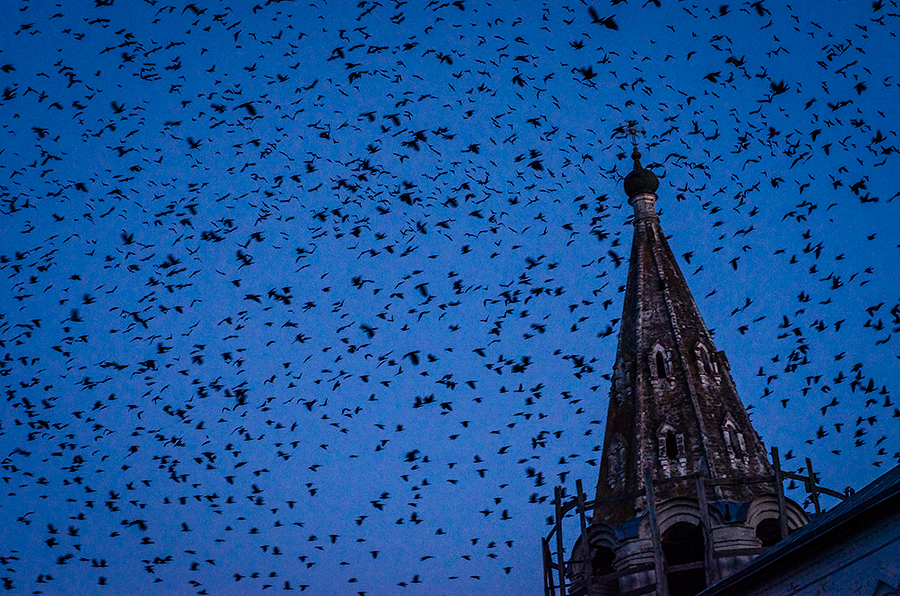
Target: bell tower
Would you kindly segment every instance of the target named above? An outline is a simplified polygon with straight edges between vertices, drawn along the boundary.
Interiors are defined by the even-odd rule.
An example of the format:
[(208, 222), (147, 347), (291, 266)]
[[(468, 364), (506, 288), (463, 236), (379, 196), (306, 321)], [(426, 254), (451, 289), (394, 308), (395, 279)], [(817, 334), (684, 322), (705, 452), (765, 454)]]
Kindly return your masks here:
[[(632, 122), (633, 169), (624, 179), (624, 191), (633, 210), (634, 233), (601, 459), (592, 516), (586, 534), (590, 547), (574, 546), (568, 572), (573, 582), (568, 593), (613, 596), (650, 593), (677, 596), (691, 596), (746, 564), (780, 536), (777, 492), (765, 446), (753, 426), (735, 388), (726, 355), (717, 349), (664, 235), (656, 209), (658, 177), (642, 166)], [(792, 502), (787, 504), (789, 530), (808, 521), (801, 508)]]

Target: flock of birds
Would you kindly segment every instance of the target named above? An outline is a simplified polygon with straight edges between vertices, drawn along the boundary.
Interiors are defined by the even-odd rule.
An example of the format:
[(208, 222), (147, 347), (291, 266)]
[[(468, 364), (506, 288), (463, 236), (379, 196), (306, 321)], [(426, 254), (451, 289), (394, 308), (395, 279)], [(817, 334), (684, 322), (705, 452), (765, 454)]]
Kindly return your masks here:
[(825, 486), (858, 488), (900, 461), (898, 241), (896, 74), (900, 12), (895, 1), (801, 6), (765, 0), (716, 6), (670, 0), (611, 0), (589, 4), (363, 1), (350, 3), (268, 1), (251, 5), (96, 0), (95, 5), (24, 2), (0, 24), (0, 345), (0, 586), (18, 593), (254, 593), (265, 589), (330, 595), (536, 593), (541, 586), (541, 544), (555, 486), (595, 481), (631, 238), (630, 213), (620, 182), (631, 166), (624, 126), (633, 118), (645, 129), (643, 159), (662, 179), (658, 209), (706, 322), (729, 357), (738, 389), (764, 442), (778, 446), (792, 469), (811, 456)]

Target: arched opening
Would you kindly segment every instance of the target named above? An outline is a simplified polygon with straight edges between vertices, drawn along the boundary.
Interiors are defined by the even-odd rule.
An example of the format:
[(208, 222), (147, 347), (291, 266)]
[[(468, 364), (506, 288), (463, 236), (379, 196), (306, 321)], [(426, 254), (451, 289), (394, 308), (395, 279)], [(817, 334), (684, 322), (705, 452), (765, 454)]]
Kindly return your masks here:
[(736, 457), (741, 458), (743, 457), (743, 449), (742, 451), (740, 436), (732, 422), (727, 421), (723, 433), (725, 443), (731, 450)]
[(666, 446), (666, 456), (670, 459), (675, 459), (678, 455), (678, 451), (677, 438), (675, 433), (671, 430), (668, 430), (665, 436)]
[(625, 447), (620, 437), (618, 435), (607, 457), (608, 463), (608, 483), (611, 489), (616, 489), (624, 484), (625, 470), (624, 466), (625, 460)]
[(665, 359), (661, 350), (656, 352), (655, 359), (657, 370), (657, 378), (661, 380), (667, 378)]
[(743, 451), (741, 447), (740, 441), (740, 437), (736, 430), (732, 429), (731, 436), (732, 448), (736, 456), (740, 458), (743, 457)]
[(698, 342), (695, 347), (695, 354), (697, 358), (697, 363), (699, 372), (704, 383), (711, 382), (718, 376), (718, 366), (712, 358), (708, 349), (702, 342)]
[(598, 594), (606, 596), (616, 596), (620, 594), (618, 582), (618, 578), (613, 575), (615, 555), (613, 549), (607, 546), (596, 546), (593, 550), (591, 561), (592, 579), (592, 584), (593, 594)]
[(713, 371), (711, 365), (708, 351), (701, 345), (701, 358), (704, 371), (707, 375), (712, 375)]
[(780, 525), (778, 518), (769, 518), (761, 521), (756, 528), (756, 536), (761, 541), (763, 548), (772, 546), (779, 542), (781, 538)]
[(699, 526), (686, 522), (678, 522), (666, 530), (661, 537), (662, 547), (668, 568), (691, 563), (701, 563), (697, 568), (680, 571), (669, 571), (667, 575), (670, 596), (694, 596), (706, 587), (705, 571), (703, 567), (704, 555), (704, 544), (702, 531)]
[(613, 573), (614, 569), (614, 562), (615, 556), (614, 552), (611, 548), (604, 546), (597, 546), (594, 550), (591, 560), (591, 567), (592, 571), (595, 576), (601, 576)]

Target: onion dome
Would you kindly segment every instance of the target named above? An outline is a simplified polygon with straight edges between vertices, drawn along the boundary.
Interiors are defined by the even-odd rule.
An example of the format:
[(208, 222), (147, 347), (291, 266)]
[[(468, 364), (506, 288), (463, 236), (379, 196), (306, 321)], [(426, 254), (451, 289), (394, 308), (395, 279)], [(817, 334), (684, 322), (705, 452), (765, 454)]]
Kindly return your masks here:
[(659, 181), (656, 175), (649, 170), (643, 168), (640, 162), (641, 155), (636, 148), (632, 154), (634, 161), (634, 169), (624, 178), (624, 189), (628, 197), (631, 198), (643, 193), (655, 193), (659, 186)]

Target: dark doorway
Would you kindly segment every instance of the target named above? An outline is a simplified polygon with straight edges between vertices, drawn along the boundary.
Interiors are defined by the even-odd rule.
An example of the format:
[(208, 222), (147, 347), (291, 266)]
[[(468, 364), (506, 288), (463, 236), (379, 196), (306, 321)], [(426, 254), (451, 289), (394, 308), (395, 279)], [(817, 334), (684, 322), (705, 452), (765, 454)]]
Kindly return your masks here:
[(664, 532), (661, 538), (662, 546), (668, 568), (691, 563), (701, 563), (697, 568), (681, 571), (671, 571), (667, 574), (670, 596), (694, 596), (706, 587), (705, 572), (702, 564), (704, 560), (704, 544), (702, 531), (699, 526), (686, 522), (678, 522)]

